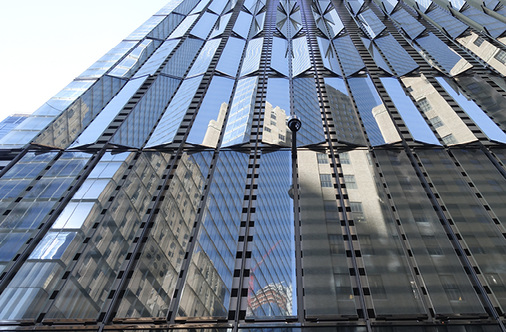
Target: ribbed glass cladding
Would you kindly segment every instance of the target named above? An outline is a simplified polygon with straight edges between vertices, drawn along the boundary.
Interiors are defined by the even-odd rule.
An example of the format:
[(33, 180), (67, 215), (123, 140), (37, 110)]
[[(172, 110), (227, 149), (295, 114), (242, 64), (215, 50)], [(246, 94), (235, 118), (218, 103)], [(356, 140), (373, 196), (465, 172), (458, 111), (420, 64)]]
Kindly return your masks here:
[[(173, 0), (25, 120), (0, 138), (0, 331), (197, 331), (246, 332), (250, 331), (443, 332), (506, 332), (506, 15), (505, 0)], [(296, 116), (301, 122), (300, 130), (293, 132), (286, 123)]]

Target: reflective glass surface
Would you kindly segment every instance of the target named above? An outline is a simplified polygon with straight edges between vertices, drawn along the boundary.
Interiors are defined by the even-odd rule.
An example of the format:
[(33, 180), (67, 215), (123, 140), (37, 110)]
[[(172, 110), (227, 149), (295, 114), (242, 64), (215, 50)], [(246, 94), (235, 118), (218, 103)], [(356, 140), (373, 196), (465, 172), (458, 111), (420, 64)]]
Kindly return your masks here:
[(217, 49), (221, 42), (221, 39), (217, 39), (206, 42), (206, 43), (201, 50), (199, 54), (191, 68), (189, 74), (188, 72), (187, 77), (190, 77), (203, 74), (207, 71), (209, 65), (212, 60)]
[(169, 39), (173, 39), (180, 38), (185, 35), (185, 34), (191, 26), (192, 26), (199, 16), (200, 15), (190, 15), (185, 18), (171, 34), (168, 38)]
[(178, 44), (179, 40), (170, 40), (164, 42), (149, 59), (145, 62), (141, 68), (134, 76), (134, 78), (138, 78), (147, 75), (153, 75), (158, 69), (172, 51)]
[(146, 145), (148, 147), (171, 143), (175, 136), (182, 120), (187, 111), (194, 96), (202, 80), (202, 76), (191, 78), (183, 81), (160, 120)]
[(308, 47), (306, 37), (299, 37), (301, 38), (296, 38), (292, 40), (293, 55), (292, 60), (292, 76), (294, 77), (299, 75), (305, 71), (311, 68), (311, 64), (310, 60)]
[(295, 114), (299, 117), (302, 123), (302, 128), (298, 131), (297, 140), (297, 146), (301, 146), (322, 143), (325, 139), (318, 98), (316, 91), (315, 82), (313, 78), (297, 78), (293, 80), (293, 106)]
[(317, 37), (318, 44), (323, 63), (326, 68), (335, 73), (342, 76), (342, 74), (337, 57), (334, 52), (333, 48), (329, 40), (319, 37)]
[(239, 15), (233, 28), (233, 31), (245, 39), (247, 39), (253, 17), (252, 15), (242, 11), (239, 14)]
[(264, 121), (262, 138), (262, 142), (268, 144), (273, 144), (285, 146), (291, 146), (291, 132), (286, 124), (287, 118), (290, 113), (289, 86), (289, 80), (282, 78), (269, 78), (268, 80), (264, 114)]
[(206, 12), (199, 18), (199, 19), (191, 31), (192, 35), (202, 39), (206, 39), (217, 20), (218, 19), (218, 15), (212, 13)]
[(399, 27), (412, 39), (414, 39), (420, 35), (424, 30), (425, 32), (425, 27), (420, 23), (404, 9), (401, 8), (390, 15), (397, 23)]
[(109, 75), (118, 77), (123, 78), (128, 78), (132, 76), (141, 63), (143, 63), (146, 59), (154, 50), (159, 45), (159, 41), (158, 43), (152, 40), (144, 40), (134, 49), (119, 63), (109, 72)]
[(418, 68), (417, 64), (411, 57), (404, 48), (399, 45), (399, 44), (392, 35), (387, 35), (387, 36), (375, 39), (374, 41), (379, 48), (383, 53), (392, 67), (394, 69), (398, 76), (402, 76)]
[(335, 9), (332, 9), (324, 15), (325, 21), (330, 33), (331, 33), (329, 37), (333, 38), (339, 34), (344, 28), (344, 27)]
[(240, 76), (246, 75), (258, 70), (259, 68), (263, 43), (264, 39), (262, 38), (256, 38), (258, 39), (253, 39), (249, 41), (246, 49), (246, 53), (243, 61), (241, 69)]
[(447, 33), (452, 37), (455, 38), (461, 35), (465, 30), (469, 29), (469, 27), (454, 17), (448, 12), (433, 4), (433, 8), (426, 13), (429, 18), (433, 20), (438, 24), (442, 26)]
[(345, 75), (349, 76), (359, 71), (364, 68), (364, 64), (361, 58), (352, 41), (349, 36), (344, 36), (342, 37), (336, 38), (333, 42), (336, 51), (338, 55)]
[(214, 29), (211, 33), (210, 38), (213, 38), (218, 36), (223, 33), (229, 21), (232, 14), (230, 13), (220, 17)]
[(78, 77), (83, 78), (97, 78), (104, 74), (109, 69), (126, 54), (135, 46), (136, 46), (137, 42), (133, 41), (122, 41), (115, 47), (98, 60), (86, 70)]
[(230, 76), (235, 77), (240, 63), (244, 47), (246, 43), (244, 40), (232, 37), (230, 37), (227, 42), (216, 68), (219, 71)]
[(225, 117), (233, 86), (233, 80), (222, 77), (214, 76), (204, 97), (187, 139), (187, 142), (212, 147), (216, 147), (224, 123)]
[(178, 316), (188, 317), (197, 316), (218, 317), (227, 316), (232, 285), (233, 269), (237, 247), (244, 189), (246, 177), (248, 154), (231, 151), (222, 151), (219, 156), (212, 182), (210, 186), (210, 193), (205, 206), (203, 218), (195, 249), (192, 254), (191, 261), (178, 312)]
[(288, 66), (289, 64), (287, 56), (288, 54), (288, 41), (284, 39), (277, 37), (273, 37), (272, 46), (272, 55), (270, 64), (271, 68), (284, 75), (289, 77), (289, 70)]
[(357, 15), (358, 20), (361, 24), (361, 26), (368, 35), (372, 38), (377, 37), (382, 31), (386, 29), (385, 25), (382, 23), (371, 9), (368, 9)]
[(473, 7), (470, 6), (461, 12), (463, 15), (472, 20), (483, 26), (486, 30), (492, 37), (496, 38), (502, 35), (506, 30), (506, 24), (495, 18), (489, 15), (484, 12)]
[(185, 76), (184, 75), (188, 70), (189, 65), (190, 65), (204, 43), (204, 41), (197, 39), (187, 38), (177, 49), (172, 55), (169, 60), (166, 64), (162, 71), (162, 73), (181, 78)]

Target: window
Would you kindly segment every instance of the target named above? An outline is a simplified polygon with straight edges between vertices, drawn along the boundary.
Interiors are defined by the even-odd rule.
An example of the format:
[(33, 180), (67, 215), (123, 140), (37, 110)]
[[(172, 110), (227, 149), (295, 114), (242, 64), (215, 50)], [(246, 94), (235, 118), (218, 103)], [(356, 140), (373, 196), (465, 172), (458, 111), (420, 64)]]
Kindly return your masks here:
[(344, 175), (344, 179), (346, 186), (346, 188), (351, 189), (357, 189), (358, 187), (356, 183), (355, 176), (353, 175)]
[(422, 239), (429, 254), (432, 255), (443, 255), (443, 251), (434, 235), (422, 235)]
[(414, 89), (410, 86), (409, 86), (405, 89), (409, 92), (407, 93), (411, 93), (413, 90)]
[(444, 144), (448, 145), (453, 144), (457, 144), (457, 140), (454, 138), (453, 134), (450, 134), (443, 137), (442, 138)]
[(280, 134), (278, 136), (279, 140), (284, 141), (286, 140), (285, 136)]
[(334, 255), (339, 254), (339, 246), (342, 241), (340, 241), (340, 236), (337, 234), (328, 234), (328, 239), (329, 243), (330, 253)]
[(460, 290), (457, 285), (455, 279), (453, 275), (440, 275), (440, 279), (444, 290), (447, 296), (450, 301), (463, 301), (462, 296)]
[(387, 299), (387, 297), (385, 289), (382, 282), (381, 275), (369, 275), (368, 277), (371, 294), (374, 300), (375, 299)]
[(363, 211), (363, 207), (361, 202), (350, 202), (350, 208), (352, 213), (353, 219), (357, 221), (358, 222), (365, 222), (365, 217)]
[(328, 159), (326, 154), (322, 153), (317, 153), (317, 160), (318, 164), (328, 164)]
[(264, 130), (267, 132), (271, 132), (271, 129), (268, 127), (264, 127)]
[(479, 47), (483, 44), (484, 40), (484, 38), (480, 37), (478, 37), (475, 41), (474, 39), (474, 43), (473, 41), (474, 45), (475, 45)]
[(273, 113), (272, 112), (270, 116), (272, 120), (273, 119), (276, 120), (276, 115)]
[(430, 104), (427, 100), (426, 98), (423, 98), (417, 101), (417, 102), (420, 108), (423, 112), (428, 112), (426, 111), (432, 110), (432, 108)]
[(444, 126), (444, 124), (440, 118), (438, 117), (440, 116), (436, 116), (434, 117), (429, 119), (434, 128), (438, 128)]
[(506, 52), (501, 50), (499, 52), (495, 54), (494, 58), (502, 63), (502, 64), (506, 64)]
[(336, 222), (339, 218), (338, 213), (338, 209), (335, 201), (333, 200), (324, 200), (324, 205), (325, 217), (327, 221), (332, 221)]
[(340, 163), (343, 164), (351, 164), (351, 162), (349, 158), (349, 153), (347, 152), (343, 152), (339, 154)]
[(331, 175), (329, 174), (320, 174), (321, 187), (334, 187), (332, 186)]
[(270, 120), (270, 125), (276, 126), (277, 125), (276, 121)]

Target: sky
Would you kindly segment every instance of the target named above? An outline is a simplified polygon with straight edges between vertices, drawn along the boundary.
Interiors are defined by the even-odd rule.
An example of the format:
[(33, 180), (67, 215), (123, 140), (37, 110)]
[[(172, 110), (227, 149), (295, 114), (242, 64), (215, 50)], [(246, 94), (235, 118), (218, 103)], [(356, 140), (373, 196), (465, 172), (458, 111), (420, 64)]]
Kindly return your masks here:
[(128, 35), (171, 0), (88, 0), (84, 1), (54, 0), (0, 0), (0, 103), (0, 120), (14, 113), (32, 113)]

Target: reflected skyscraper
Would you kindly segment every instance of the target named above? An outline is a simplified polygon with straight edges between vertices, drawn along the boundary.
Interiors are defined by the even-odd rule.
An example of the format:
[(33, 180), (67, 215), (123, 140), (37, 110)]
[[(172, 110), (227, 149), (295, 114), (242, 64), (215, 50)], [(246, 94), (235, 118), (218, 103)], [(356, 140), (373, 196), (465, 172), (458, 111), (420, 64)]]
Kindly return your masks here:
[[(274, 331), (345, 331), (366, 332), (409, 331), (506, 331), (506, 79), (506, 2), (500, 0), (285, 0), (173, 0), (21, 123), (8, 120), (0, 138), (0, 269), (0, 329), (10, 331)], [(294, 115), (303, 123), (296, 137), (287, 126), (287, 120)]]

